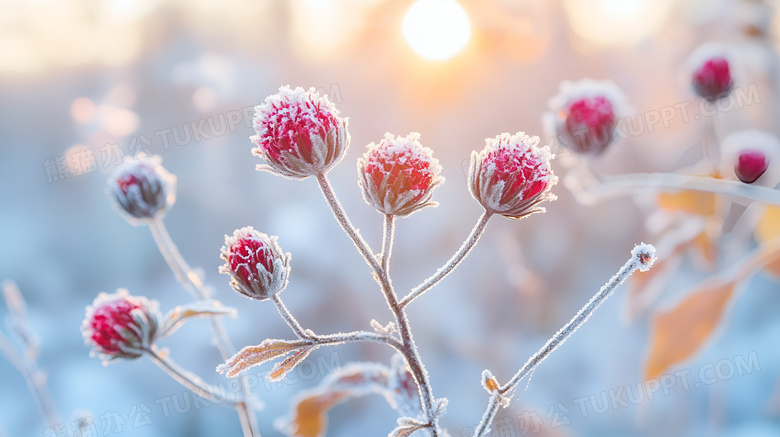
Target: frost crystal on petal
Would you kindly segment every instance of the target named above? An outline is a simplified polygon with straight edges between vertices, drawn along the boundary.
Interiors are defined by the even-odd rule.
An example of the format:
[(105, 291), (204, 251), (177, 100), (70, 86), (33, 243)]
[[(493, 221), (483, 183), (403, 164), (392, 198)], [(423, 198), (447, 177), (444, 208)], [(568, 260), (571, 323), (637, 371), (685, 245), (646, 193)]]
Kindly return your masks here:
[(384, 214), (406, 216), (426, 206), (435, 206), (436, 202), (429, 201), (434, 189), (445, 180), (439, 175), (441, 168), (438, 160), (433, 157), (433, 151), (420, 143), (420, 133), (413, 132), (405, 137), (397, 136), (387, 133), (379, 143), (368, 144), (366, 153), (358, 161), (359, 182), (365, 201)]
[(539, 137), (530, 137), (521, 131), (513, 135), (506, 133), (487, 139), (485, 148), (479, 152), (472, 152), (469, 180), (469, 188), (472, 195), (490, 212), (500, 214), (510, 218), (519, 219), (536, 212), (542, 212), (544, 208), (537, 208), (538, 204), (546, 200), (554, 200), (555, 196), (549, 193), (550, 188), (557, 183), (558, 178), (552, 172), (550, 161), (553, 157), (548, 147), (538, 147)]
[(264, 234), (251, 227), (245, 227), (234, 231), (233, 236), (225, 236), (225, 244), (221, 250), (221, 257), (226, 263), (220, 267), (220, 272), (230, 275), (232, 279), (230, 285), (237, 291), (252, 299), (264, 300), (283, 290), (288, 283), (290, 254), (283, 252), (277, 241), (277, 237)]
[(254, 127), (257, 134), (249, 138), (256, 146), (251, 152), (267, 161), (268, 165), (257, 167), (287, 177), (301, 179), (314, 175), (325, 173), (340, 161), (349, 144), (349, 135), (347, 129), (347, 120), (339, 116), (339, 112), (326, 95), (320, 96), (314, 88), (305, 89), (298, 87), (293, 89), (288, 86), (281, 86), (278, 93), (268, 96), (263, 103), (255, 108)]

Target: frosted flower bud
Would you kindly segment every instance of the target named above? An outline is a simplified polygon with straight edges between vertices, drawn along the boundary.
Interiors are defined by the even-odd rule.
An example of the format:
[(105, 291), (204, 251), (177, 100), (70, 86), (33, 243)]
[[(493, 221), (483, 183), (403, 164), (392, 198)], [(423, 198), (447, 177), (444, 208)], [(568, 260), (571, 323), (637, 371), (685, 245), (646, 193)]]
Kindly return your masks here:
[(780, 162), (780, 140), (771, 133), (755, 130), (744, 130), (735, 132), (727, 136), (721, 143), (722, 153), (721, 168), (725, 171), (733, 170), (733, 177), (747, 184), (755, 184), (771, 188), (775, 187), (780, 181), (780, 168), (776, 165), (769, 165), (773, 162)]
[(728, 96), (733, 87), (733, 73), (726, 47), (716, 43), (706, 43), (695, 50), (686, 61), (686, 70), (692, 87), (696, 94), (710, 102), (714, 102), (719, 99)]
[(156, 301), (129, 295), (126, 289), (120, 289), (114, 294), (100, 293), (91, 305), (86, 308), (86, 316), (82, 324), (81, 329), (86, 344), (93, 347), (91, 355), (97, 354), (107, 361), (119, 358), (134, 359), (140, 357), (153, 343), (161, 325), (162, 318)]
[(225, 244), (221, 250), (221, 257), (226, 263), (220, 267), (220, 273), (229, 274), (232, 278), (230, 285), (238, 292), (252, 299), (261, 300), (268, 299), (285, 288), (288, 282), (290, 267), (290, 253), (284, 253), (278, 244), (276, 236), (269, 236), (250, 227), (245, 227), (234, 231), (233, 237), (225, 236)]
[(584, 79), (578, 82), (565, 81), (560, 84), (560, 93), (549, 101), (550, 111), (542, 115), (547, 135), (555, 137), (565, 146), (569, 146), (576, 152), (581, 153), (600, 154), (614, 141), (617, 120), (625, 116), (629, 111), (625, 96), (615, 84), (610, 81), (597, 81), (590, 79)]
[(711, 102), (728, 95), (731, 91), (733, 86), (733, 82), (730, 71), (729, 62), (724, 57), (715, 57), (708, 59), (697, 68), (693, 73), (691, 81), (694, 89), (697, 94)]
[(290, 178), (303, 179), (313, 175), (324, 174), (340, 161), (348, 147), (350, 138), (347, 128), (348, 119), (339, 117), (339, 112), (326, 95), (320, 96), (314, 88), (307, 90), (297, 87), (293, 90), (288, 86), (282, 86), (277, 93), (266, 98), (264, 103), (255, 107), (255, 114), (253, 122), (256, 135), (249, 138), (256, 147), (252, 149), (253, 154), (265, 160), (268, 165), (258, 165), (257, 170), (266, 171)]
[(501, 214), (509, 218), (519, 219), (536, 212), (543, 212), (545, 209), (536, 206), (544, 200), (555, 200), (556, 196), (549, 192), (552, 186), (556, 184), (558, 179), (552, 172), (550, 161), (553, 157), (548, 147), (538, 147), (539, 137), (530, 137), (521, 131), (514, 135), (504, 133), (494, 138), (486, 139), (486, 146), (480, 152), (472, 151), (469, 174), (469, 190), (488, 212)]
[(176, 177), (168, 172), (161, 164), (162, 159), (158, 156), (152, 156), (124, 162), (110, 177), (107, 184), (106, 192), (120, 211), (131, 224), (137, 225), (141, 224), (146, 220), (154, 219), (162, 216), (175, 202)]
[(426, 206), (436, 206), (437, 202), (430, 201), (434, 188), (443, 183), (444, 178), (439, 175), (441, 168), (431, 149), (423, 146), (420, 142), (420, 134), (414, 132), (405, 137), (395, 137), (388, 132), (378, 144), (374, 143), (368, 144), (366, 153), (358, 161), (359, 185), (362, 190), (364, 199), (381, 213), (402, 216), (408, 215)]

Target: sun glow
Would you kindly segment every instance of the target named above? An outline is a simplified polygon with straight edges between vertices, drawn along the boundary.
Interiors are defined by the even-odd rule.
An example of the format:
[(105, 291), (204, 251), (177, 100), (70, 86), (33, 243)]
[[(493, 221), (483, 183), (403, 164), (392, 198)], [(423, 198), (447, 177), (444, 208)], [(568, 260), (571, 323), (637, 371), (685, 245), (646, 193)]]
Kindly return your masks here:
[(467, 15), (463, 8), (454, 0), (419, 0), (411, 6), (404, 19), (402, 25), (403, 34), (408, 44), (422, 57), (433, 60), (444, 60), (454, 55), (464, 47), (468, 41), (471, 33), (470, 23)]

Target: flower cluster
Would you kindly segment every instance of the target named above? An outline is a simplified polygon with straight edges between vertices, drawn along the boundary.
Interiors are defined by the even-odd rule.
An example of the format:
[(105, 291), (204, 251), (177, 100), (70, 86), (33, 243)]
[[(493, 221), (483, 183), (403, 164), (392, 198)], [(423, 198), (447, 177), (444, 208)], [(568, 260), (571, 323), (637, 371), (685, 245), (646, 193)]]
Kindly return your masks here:
[(257, 165), (258, 170), (269, 171), (287, 177), (301, 179), (325, 173), (340, 161), (348, 147), (350, 138), (347, 128), (348, 120), (340, 117), (339, 112), (326, 96), (320, 96), (314, 88), (306, 90), (299, 87), (292, 89), (288, 86), (282, 86), (278, 92), (265, 99), (264, 103), (255, 107), (255, 116), (253, 122), (256, 134), (249, 139), (256, 145), (252, 152), (266, 161), (268, 165)]
[(405, 137), (395, 137), (387, 132), (381, 142), (369, 144), (363, 158), (358, 160), (359, 184), (366, 202), (384, 214), (406, 216), (426, 206), (434, 206), (438, 204), (430, 200), (435, 187), (444, 182), (444, 178), (439, 175), (441, 168), (431, 149), (421, 145), (419, 133), (411, 133)]

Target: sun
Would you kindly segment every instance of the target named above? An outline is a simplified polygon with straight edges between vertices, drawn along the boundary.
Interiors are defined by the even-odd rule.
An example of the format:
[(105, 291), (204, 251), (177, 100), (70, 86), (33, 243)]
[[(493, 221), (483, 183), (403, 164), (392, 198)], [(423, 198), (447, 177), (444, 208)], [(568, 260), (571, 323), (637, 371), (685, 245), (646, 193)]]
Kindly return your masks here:
[(423, 57), (432, 60), (444, 60), (454, 55), (462, 49), (468, 41), (471, 33), (471, 26), (467, 15), (463, 8), (454, 0), (419, 0), (411, 6), (403, 21), (402, 28), (404, 37), (413, 50)]

